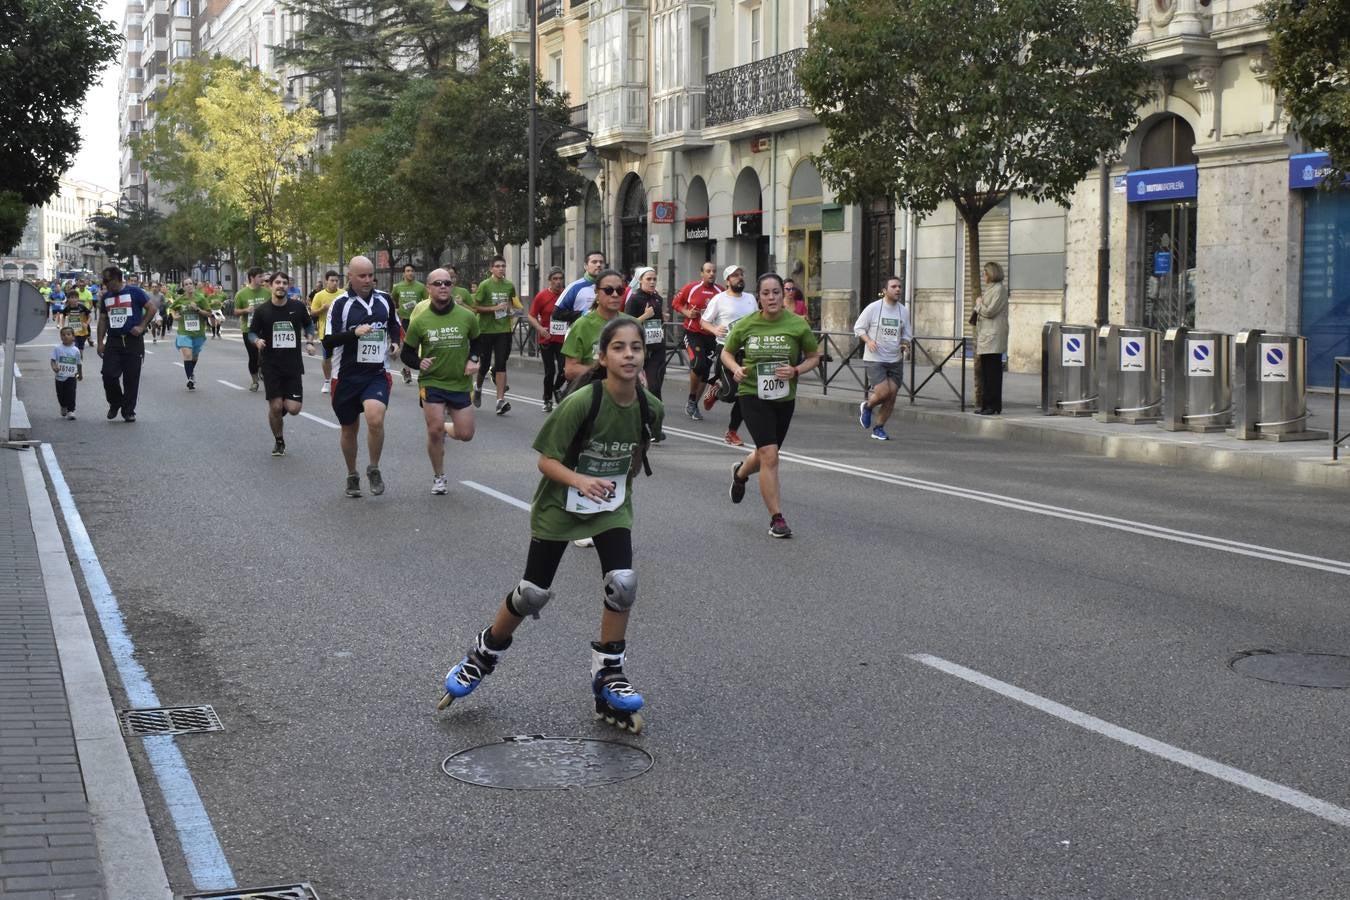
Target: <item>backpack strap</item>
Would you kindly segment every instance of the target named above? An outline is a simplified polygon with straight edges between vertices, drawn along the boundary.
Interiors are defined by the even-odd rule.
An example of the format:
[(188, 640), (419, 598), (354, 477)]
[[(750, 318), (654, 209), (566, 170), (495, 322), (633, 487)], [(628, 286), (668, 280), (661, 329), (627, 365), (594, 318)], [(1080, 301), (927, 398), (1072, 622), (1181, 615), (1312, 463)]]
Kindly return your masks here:
[[(639, 383), (637, 393), (641, 416), (641, 433), (639, 445), (639, 452), (642, 468), (647, 478), (653, 474), (648, 458), (648, 452), (653, 435), (652, 431), (653, 419), (646, 391)], [(636, 474), (636, 465), (633, 465), (633, 474)]]
[(578, 463), (580, 455), (589, 439), (601, 406), (603, 385), (595, 380), (585, 386), (591, 388), (591, 399), (587, 415), (580, 424), (573, 438), (564, 461), (568, 468), (575, 469)]

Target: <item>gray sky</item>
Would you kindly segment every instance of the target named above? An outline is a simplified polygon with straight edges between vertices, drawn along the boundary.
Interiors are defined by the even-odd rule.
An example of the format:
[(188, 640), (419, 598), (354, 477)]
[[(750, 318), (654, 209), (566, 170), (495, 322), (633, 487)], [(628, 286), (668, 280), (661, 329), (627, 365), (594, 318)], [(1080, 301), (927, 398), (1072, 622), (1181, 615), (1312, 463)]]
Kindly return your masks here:
[[(121, 57), (101, 72), (101, 82), (90, 89), (80, 119), (79, 132), (81, 145), (73, 167), (67, 175), (73, 179), (87, 181), (114, 191), (119, 187), (118, 100), (118, 84), (121, 73)], [(102, 0), (103, 17), (117, 23), (120, 32), (126, 0)]]

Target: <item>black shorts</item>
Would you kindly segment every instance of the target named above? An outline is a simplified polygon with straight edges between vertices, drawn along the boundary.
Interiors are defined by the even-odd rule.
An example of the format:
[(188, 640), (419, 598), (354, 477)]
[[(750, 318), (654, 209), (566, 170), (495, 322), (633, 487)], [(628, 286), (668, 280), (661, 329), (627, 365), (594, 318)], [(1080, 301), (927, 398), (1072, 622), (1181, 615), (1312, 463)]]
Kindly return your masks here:
[(303, 402), (303, 391), (302, 374), (298, 372), (292, 373), (280, 373), (263, 368), (261, 373), (266, 399), (271, 400), (280, 398), (285, 400), (299, 402)]
[(691, 332), (685, 331), (685, 344), (690, 357), (690, 366), (699, 379), (705, 382), (709, 380), (712, 365), (713, 355), (716, 351), (716, 343), (713, 335), (701, 332)]
[(738, 398), (744, 423), (747, 428), (756, 447), (771, 445), (779, 447), (783, 445), (795, 407), (795, 400), (763, 400), (754, 396), (742, 395)]
[(428, 403), (445, 405), (453, 410), (465, 409), (471, 405), (471, 395), (467, 392), (459, 392), (446, 390), (438, 387), (427, 386), (419, 388), (420, 401), (424, 404)]
[(513, 332), (496, 333), (482, 334), (478, 339), (478, 352), (480, 359), (480, 365), (484, 371), (489, 367), (496, 373), (506, 373), (507, 361), (511, 351)]
[(372, 374), (350, 374), (333, 380), (331, 388), (331, 404), (339, 423), (343, 425), (351, 425), (359, 420), (364, 410), (364, 401), (374, 400), (388, 407), (392, 378), (387, 372), (377, 372)]

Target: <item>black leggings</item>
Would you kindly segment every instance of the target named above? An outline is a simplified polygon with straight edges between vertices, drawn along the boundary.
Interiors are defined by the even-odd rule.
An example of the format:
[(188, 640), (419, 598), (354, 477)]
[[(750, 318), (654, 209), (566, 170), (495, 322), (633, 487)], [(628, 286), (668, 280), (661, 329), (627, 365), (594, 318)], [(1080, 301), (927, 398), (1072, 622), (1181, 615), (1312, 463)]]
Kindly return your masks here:
[(647, 390), (660, 400), (662, 396), (662, 390), (667, 362), (664, 344), (648, 344), (645, 348), (646, 353), (644, 365), (644, 370), (647, 380)]
[(978, 355), (982, 380), (982, 394), (984, 409), (999, 413), (1002, 413), (1002, 391), (1003, 373), (1002, 356), (998, 353)]
[(550, 402), (566, 381), (561, 354), (561, 344), (553, 343), (539, 343), (539, 350), (544, 369), (543, 392), (545, 402)]
[(244, 343), (246, 348), (248, 359), (248, 370), (251, 376), (257, 376), (259, 372), (259, 362), (260, 364), (259, 352), (255, 344), (248, 340), (248, 327), (244, 325)]
[(743, 422), (743, 417), (740, 398), (739, 395), (733, 403), (728, 427), (730, 431), (738, 431)]
[[(570, 542), (531, 538), (524, 576), (525, 580), (547, 590), (551, 585), (564, 553)], [(601, 564), (602, 574), (617, 569), (632, 569), (632, 550), (631, 531), (624, 528), (615, 528), (593, 536), (595, 548)]]

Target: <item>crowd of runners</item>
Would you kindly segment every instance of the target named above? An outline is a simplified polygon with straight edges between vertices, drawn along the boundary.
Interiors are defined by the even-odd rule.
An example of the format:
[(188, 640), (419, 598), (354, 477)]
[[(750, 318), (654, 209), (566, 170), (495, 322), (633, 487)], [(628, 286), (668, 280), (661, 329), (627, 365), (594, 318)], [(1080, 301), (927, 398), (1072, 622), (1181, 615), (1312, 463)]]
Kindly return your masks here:
[[(631, 538), (633, 479), (640, 470), (649, 473), (648, 449), (664, 440), (662, 403), (670, 323), (690, 364), (683, 412), (695, 422), (726, 406), (725, 443), (754, 448), (728, 472), (730, 502), (740, 504), (755, 476), (774, 539), (793, 536), (781, 506), (779, 454), (793, 419), (798, 379), (821, 364), (821, 346), (792, 285), (773, 272), (749, 282), (742, 267), (704, 264), (699, 278), (683, 286), (667, 304), (657, 291), (655, 270), (642, 266), (626, 277), (592, 251), (581, 276), (567, 285), (562, 269), (550, 270), (545, 287), (527, 303), (507, 278), (504, 258), (493, 258), (488, 278), (465, 289), (454, 266), (436, 268), (421, 283), (411, 265), (387, 292), (377, 288), (372, 260), (357, 255), (344, 274), (331, 270), (304, 300), (285, 273), (252, 269), (231, 300), (218, 288), (200, 290), (192, 279), (144, 287), (115, 268), (106, 269), (99, 294), (62, 302), (61, 341), (51, 355), (63, 417), (74, 418), (75, 383), (83, 378), (83, 347), (93, 327), (110, 419), (134, 422), (146, 333), (154, 341), (172, 330), (190, 392), (206, 345), (226, 316), (236, 318), (246, 349), (250, 391), (263, 390), (274, 458), (286, 455), (285, 418), (302, 413), (304, 356), (322, 356), (323, 385), (339, 427), (347, 497), (378, 496), (387, 490), (380, 466), (394, 375), (417, 387), (435, 496), (446, 494), (445, 443), (472, 441), (486, 383), (496, 417), (510, 414), (508, 367), (518, 318), (531, 327), (544, 368), (540, 396), (546, 418), (533, 444), (541, 477), (531, 505), (531, 539), (523, 574), (446, 677), (443, 707), (473, 691), (500, 661), (525, 617), (536, 617), (552, 597), (552, 581), (568, 544), (594, 548), (601, 564), (604, 605), (591, 659), (595, 715), (622, 729), (640, 731), (643, 699), (623, 674), (627, 618), (638, 593)], [(911, 338), (908, 313), (900, 298), (900, 280), (892, 277), (882, 297), (864, 309), (855, 326), (873, 388), (859, 407), (859, 424), (878, 440), (888, 439), (884, 426), (901, 386), (902, 360)], [(364, 472), (358, 464), (363, 424), (366, 450)]]

